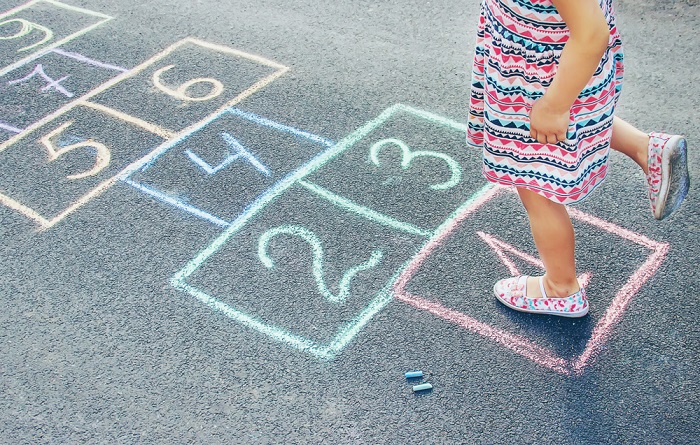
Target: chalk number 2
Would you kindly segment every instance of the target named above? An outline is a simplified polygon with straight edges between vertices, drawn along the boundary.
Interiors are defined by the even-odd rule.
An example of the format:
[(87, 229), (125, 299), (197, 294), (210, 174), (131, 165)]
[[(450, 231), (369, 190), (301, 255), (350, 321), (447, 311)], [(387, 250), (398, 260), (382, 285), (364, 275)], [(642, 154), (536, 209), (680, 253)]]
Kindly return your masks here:
[(375, 267), (381, 262), (383, 255), (381, 251), (376, 250), (371, 254), (370, 258), (362, 263), (351, 268), (346, 271), (340, 281), (338, 294), (334, 294), (330, 291), (325, 283), (323, 267), (324, 261), (324, 252), (320, 241), (316, 235), (311, 231), (301, 226), (293, 225), (287, 225), (274, 228), (269, 230), (260, 237), (258, 245), (258, 254), (261, 261), (267, 268), (274, 269), (275, 265), (267, 252), (270, 241), (275, 237), (281, 234), (285, 234), (295, 236), (301, 238), (309, 244), (312, 248), (313, 260), (312, 270), (319, 291), (327, 301), (334, 303), (340, 303), (346, 300), (350, 292), (350, 281), (360, 272)]

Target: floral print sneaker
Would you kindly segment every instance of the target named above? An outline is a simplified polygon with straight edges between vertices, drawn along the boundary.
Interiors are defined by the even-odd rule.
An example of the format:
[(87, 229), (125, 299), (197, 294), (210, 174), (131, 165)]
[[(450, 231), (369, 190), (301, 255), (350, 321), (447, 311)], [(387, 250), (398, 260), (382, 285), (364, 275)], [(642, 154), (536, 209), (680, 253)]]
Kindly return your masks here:
[(667, 217), (680, 206), (688, 192), (690, 183), (687, 165), (687, 147), (686, 140), (681, 136), (653, 132), (649, 134), (650, 140), (648, 148), (648, 166), (649, 172), (647, 176), (648, 190), (652, 211), (656, 219), (661, 220)]
[(546, 296), (543, 281), (543, 276), (539, 278), (540, 287), (543, 298), (529, 298), (526, 294), (526, 290), (527, 276), (518, 276), (520, 277), (509, 278), (498, 281), (494, 287), (494, 292), (498, 300), (509, 308), (523, 312), (553, 315), (572, 318), (585, 316), (589, 310), (589, 306), (585, 290), (583, 287), (577, 292), (565, 298), (550, 298)]

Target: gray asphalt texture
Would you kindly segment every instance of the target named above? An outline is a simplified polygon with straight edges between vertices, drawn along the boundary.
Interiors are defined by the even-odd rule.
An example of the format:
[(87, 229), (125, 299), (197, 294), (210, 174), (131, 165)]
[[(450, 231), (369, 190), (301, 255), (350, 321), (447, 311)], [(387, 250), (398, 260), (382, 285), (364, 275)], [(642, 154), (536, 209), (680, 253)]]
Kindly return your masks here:
[[(605, 342), (579, 375), (557, 372), (478, 334), (393, 298), (330, 361), (216, 311), (173, 283), (171, 278), (223, 233), (225, 228), (146, 194), (121, 180), (46, 231), (14, 209), (0, 207), (0, 444), (154, 443), (505, 444), (691, 444), (700, 442), (698, 332), (700, 242), (700, 105), (698, 65), (700, 58), (700, 5), (694, 0), (619, 0), (618, 18), (625, 44), (626, 79), (618, 114), (643, 129), (685, 134), (689, 143), (689, 167), (695, 182), (683, 207), (669, 221), (655, 222), (649, 212), (643, 175), (632, 161), (614, 152), (607, 182), (576, 209), (671, 247), (659, 269), (639, 288)], [(234, 107), (337, 143), (399, 102), (464, 124), (479, 1), (314, 2), (307, 0), (150, 2), (70, 0), (70, 4), (112, 16), (113, 20), (61, 46), (62, 50), (132, 69), (174, 43), (189, 36), (271, 59), (290, 70)], [(337, 339), (402, 266), (425, 244), (425, 238), (381, 225), (325, 201), (297, 184), (263, 207), (187, 279), (188, 284), (278, 330), (326, 344)], [(546, 348), (567, 362), (580, 356), (615, 296), (650, 254), (650, 249), (579, 221), (577, 258), (582, 272), (591, 272), (591, 314), (580, 321), (511, 313), (492, 298), (492, 283), (510, 272), (478, 234), (488, 233), (530, 255), (535, 255), (524, 212), (514, 196), (506, 194), (477, 209), (421, 266), (405, 290)], [(480, 174), (479, 155), (466, 149), (463, 133), (403, 114), (308, 176), (308, 180), (360, 204), (427, 230), (433, 230), (485, 183)], [(159, 157), (152, 166), (129, 177), (134, 184), (150, 187), (230, 222), (266, 190), (328, 148), (320, 142), (278, 131), (228, 114)], [(72, 202), (160, 145), (165, 139), (93, 109), (80, 106), (0, 153), (0, 192), (48, 216), (56, 216)], [(275, 69), (188, 46), (166, 57), (149, 70), (96, 96), (94, 101), (177, 132), (215, 112), (231, 89), (240, 92)], [(52, 53), (0, 77), (0, 122), (25, 127), (118, 74)], [(267, 250), (277, 268), (265, 269), (258, 258), (258, 239), (266, 229), (302, 225), (319, 237), (326, 255), (324, 274), (329, 290), (337, 296), (344, 271), (368, 259), (376, 247), (386, 254), (379, 266), (356, 274), (345, 303), (329, 303), (319, 292), (311, 272), (310, 244), (284, 233), (271, 240)], [(403, 171), (395, 148), (381, 150), (382, 177), (368, 160), (371, 137), (403, 139), (414, 150), (441, 150), (462, 166), (462, 182), (451, 191), (438, 193), (426, 188), (449, 177), (443, 160), (417, 159)], [(172, 88), (194, 77), (217, 77), (226, 88), (219, 101), (181, 103), (154, 88), (151, 73), (164, 65), (176, 65), (161, 77)], [(95, 157), (91, 150), (74, 149), (49, 164), (39, 138), (68, 120), (74, 124), (53, 140), (58, 149), (91, 139), (109, 144), (113, 158), (101, 174), (77, 181), (64, 177), (93, 168)], [(268, 176), (239, 158), (215, 174), (207, 175), (185, 155), (188, 149), (215, 167), (222, 157), (224, 131), (235, 136), (271, 170)], [(43, 4), (29, 17), (57, 30), (78, 29), (95, 20)], [(40, 62), (49, 76), (75, 94), (71, 100), (37, 76), (23, 83), (7, 84), (28, 74)], [(434, 390), (414, 395), (403, 373), (421, 369)], [(17, 39), (0, 40), (3, 67), (15, 58)], [(537, 268), (510, 254), (522, 272), (537, 273)], [(5, 37), (20, 32), (20, 21), (0, 29)], [(203, 96), (212, 85), (198, 84), (186, 93)], [(0, 0), (0, 11), (20, 3)], [(0, 142), (13, 134), (0, 131)]]

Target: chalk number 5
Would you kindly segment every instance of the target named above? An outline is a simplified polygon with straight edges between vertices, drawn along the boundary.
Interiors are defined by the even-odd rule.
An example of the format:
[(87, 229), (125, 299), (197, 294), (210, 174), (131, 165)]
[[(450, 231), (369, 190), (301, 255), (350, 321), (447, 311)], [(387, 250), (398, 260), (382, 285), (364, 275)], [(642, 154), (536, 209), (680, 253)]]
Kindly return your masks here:
[(57, 148), (52, 141), (53, 138), (57, 137), (74, 123), (71, 121), (65, 123), (46, 135), (40, 139), (41, 143), (45, 146), (49, 156), (49, 162), (56, 160), (61, 156), (71, 151), (82, 148), (95, 150), (96, 154), (96, 161), (94, 165), (91, 169), (81, 173), (67, 176), (68, 179), (74, 180), (96, 175), (108, 165), (111, 157), (110, 150), (103, 144), (90, 140)]

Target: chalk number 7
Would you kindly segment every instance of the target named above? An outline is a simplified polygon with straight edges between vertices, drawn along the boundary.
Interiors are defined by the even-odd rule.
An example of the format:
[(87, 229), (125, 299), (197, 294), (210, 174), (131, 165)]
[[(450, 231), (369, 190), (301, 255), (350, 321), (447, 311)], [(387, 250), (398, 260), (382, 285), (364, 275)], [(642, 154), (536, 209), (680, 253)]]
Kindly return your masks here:
[(109, 148), (102, 144), (91, 139), (86, 141), (64, 146), (57, 148), (52, 141), (53, 137), (57, 137), (74, 123), (70, 121), (60, 126), (40, 139), (41, 143), (45, 146), (49, 157), (49, 162), (56, 160), (61, 156), (69, 152), (77, 149), (84, 148), (95, 152), (96, 160), (94, 166), (90, 169), (84, 172), (67, 176), (68, 179), (74, 180), (96, 175), (102, 170), (109, 165), (111, 156)]

